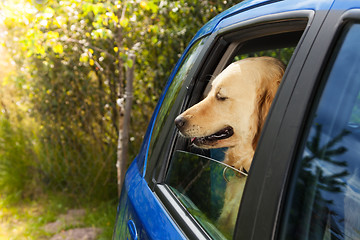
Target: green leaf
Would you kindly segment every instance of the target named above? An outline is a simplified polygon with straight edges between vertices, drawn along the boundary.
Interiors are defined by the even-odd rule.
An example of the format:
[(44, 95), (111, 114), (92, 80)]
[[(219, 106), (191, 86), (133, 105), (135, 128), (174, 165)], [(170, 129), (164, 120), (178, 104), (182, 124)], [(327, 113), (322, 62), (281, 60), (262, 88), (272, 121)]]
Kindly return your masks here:
[(156, 44), (158, 41), (157, 37), (155, 36), (154, 35), (151, 39), (152, 44)]
[(132, 68), (133, 66), (133, 61), (131, 59), (127, 59), (125, 64), (126, 64), (128, 68)]
[(125, 18), (120, 21), (120, 25), (124, 28), (126, 28), (127, 27), (129, 23), (129, 19), (127, 18)]

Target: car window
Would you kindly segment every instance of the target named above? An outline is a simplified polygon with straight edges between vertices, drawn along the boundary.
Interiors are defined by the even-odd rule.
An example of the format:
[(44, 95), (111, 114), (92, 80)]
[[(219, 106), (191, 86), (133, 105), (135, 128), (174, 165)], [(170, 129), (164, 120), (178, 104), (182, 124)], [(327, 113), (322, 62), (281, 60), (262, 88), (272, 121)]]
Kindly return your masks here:
[[(165, 183), (192, 216), (213, 239), (232, 239), (236, 219), (248, 173), (243, 169), (237, 169), (223, 163), (225, 154), (227, 148), (206, 149), (197, 147), (193, 144), (196, 139), (185, 139), (180, 133), (176, 139), (175, 150), (172, 155), (165, 179)], [(243, 59), (254, 57), (268, 56), (277, 58), (287, 65), (291, 58), (303, 31), (301, 33), (293, 34), (292, 45), (287, 42), (282, 46), (277, 40), (281, 39), (281, 33), (274, 36), (267, 36), (262, 39), (256, 39), (258, 44), (254, 46), (252, 39), (247, 42), (236, 42), (229, 44), (228, 51), (232, 44), (237, 44), (234, 51), (226, 56), (227, 51), (225, 51), (224, 56), (213, 56), (219, 62), (218, 66), (225, 62), (224, 68), (231, 63)], [(193, 91), (202, 97), (193, 96), (197, 101), (201, 101), (203, 97), (207, 95), (211, 87), (205, 86), (202, 91), (197, 89)], [(207, 73), (208, 76), (213, 76), (209, 80), (209, 86), (214, 79), (213, 73), (219, 70), (216, 65), (211, 72)], [(290, 39), (290, 34), (288, 34), (286, 39)], [(274, 46), (268, 43), (275, 42)], [(246, 45), (251, 46), (246, 49)]]
[(154, 148), (157, 144), (160, 130), (162, 129), (172, 107), (173, 106), (181, 88), (184, 82), (191, 70), (206, 41), (207, 37), (205, 37), (195, 43), (190, 49), (184, 58), (183, 62), (181, 64), (170, 85), (162, 102), (162, 104), (159, 110), (153, 127), (152, 132), (148, 154), (148, 158), (152, 153)]
[(292, 184), (292, 189), (288, 198), (288, 204), (282, 226), (282, 239), (360, 239), (360, 110), (360, 46), (359, 42), (360, 34), (360, 24), (351, 24), (346, 27), (339, 40), (334, 53), (326, 70), (314, 113), (309, 127), (309, 131), (304, 138), (304, 148), (299, 157)]
[[(231, 239), (231, 234), (226, 227), (226, 223), (227, 219), (221, 219), (221, 211), (232, 211), (239, 207), (242, 192), (238, 191), (232, 196), (233, 200), (232, 206), (227, 206), (228, 210), (223, 208), (225, 195), (230, 195), (229, 191), (226, 192), (226, 185), (230, 183), (237, 188), (242, 188), (245, 183), (247, 178), (247, 174), (223, 163), (202, 155), (177, 150), (173, 155), (169, 172), (165, 181), (191, 214), (206, 230), (215, 239)], [(233, 218), (234, 222), (237, 215), (234, 211)], [(220, 226), (219, 229), (214, 226)]]

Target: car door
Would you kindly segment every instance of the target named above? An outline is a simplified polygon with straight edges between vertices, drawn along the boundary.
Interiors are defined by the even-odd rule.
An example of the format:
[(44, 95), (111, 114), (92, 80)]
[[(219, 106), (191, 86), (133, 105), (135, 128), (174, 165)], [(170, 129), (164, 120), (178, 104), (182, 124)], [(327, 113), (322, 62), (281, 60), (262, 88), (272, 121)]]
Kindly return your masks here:
[[(268, 165), (262, 172), (255, 172), (248, 181), (248, 186), (253, 183), (258, 185), (258, 191), (252, 191), (249, 198), (244, 197), (239, 214), (238, 226), (244, 226), (249, 230), (237, 232), (236, 239), (359, 239), (359, 233), (359, 212), (358, 175), (359, 162), (358, 139), (358, 106), (359, 80), (358, 75), (359, 58), (358, 25), (359, 7), (355, 1), (335, 1), (310, 48), (292, 91), (287, 93), (292, 95), (285, 108), (285, 113), (282, 118), (271, 116), (268, 127), (273, 124), (278, 124), (275, 132), (269, 131), (264, 132), (263, 143), (272, 138), (273, 144), (259, 146), (253, 167)], [(256, 181), (257, 173), (264, 177), (262, 182)], [(279, 94), (278, 102), (282, 100), (285, 86)], [(272, 136), (277, 135), (275, 142)]]
[[(283, 185), (272, 185), (283, 179), (288, 165), (276, 165), (279, 160), (273, 157), (273, 150), (279, 152), (275, 144), (291, 97), (303, 65), (330, 6), (332, 1), (306, 2), (271, 1), (266, 1), (256, 4), (257, 1), (248, 1), (231, 14), (222, 16), (222, 21), (205, 28), (208, 35), (191, 43), (188, 49), (190, 54), (185, 54), (176, 68), (156, 110), (140, 154), (131, 166), (126, 177), (123, 197), (120, 202), (117, 226), (114, 235), (115, 239), (127, 238), (132, 239), (228, 239), (232, 238), (251, 239), (268, 239), (273, 236), (274, 224), (277, 220), (279, 198), (283, 190)], [(277, 99), (274, 103), (254, 157), (254, 167), (250, 171), (241, 202), (238, 220), (234, 228), (225, 230), (218, 224), (219, 214), (222, 208), (225, 183), (233, 177), (231, 169), (221, 163), (223, 150), (212, 152), (193, 149), (190, 143), (178, 136), (174, 123), (175, 117), (181, 112), (201, 100), (212, 80), (212, 76), (217, 74), (233, 61), (252, 56), (265, 56), (271, 55), (281, 59), (288, 65)], [(279, 167), (279, 174), (273, 174), (274, 166)], [(239, 206), (232, 209), (236, 217)], [(265, 188), (267, 193), (263, 194)], [(275, 165), (270, 164), (275, 161)]]

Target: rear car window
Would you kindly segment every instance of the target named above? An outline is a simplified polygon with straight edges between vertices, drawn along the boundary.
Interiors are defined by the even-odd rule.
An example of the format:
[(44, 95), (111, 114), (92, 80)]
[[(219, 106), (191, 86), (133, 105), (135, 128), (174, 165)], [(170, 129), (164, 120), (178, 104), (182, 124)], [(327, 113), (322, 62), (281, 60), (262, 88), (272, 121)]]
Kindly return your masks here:
[(318, 98), (318, 103), (309, 127), (309, 131), (304, 140), (304, 148), (298, 160), (298, 164), (291, 187), (292, 187), (283, 223), (282, 239), (360, 239), (360, 149), (360, 46), (359, 42), (360, 34), (360, 23), (348, 25), (340, 37), (329, 65), (326, 70), (323, 83)]

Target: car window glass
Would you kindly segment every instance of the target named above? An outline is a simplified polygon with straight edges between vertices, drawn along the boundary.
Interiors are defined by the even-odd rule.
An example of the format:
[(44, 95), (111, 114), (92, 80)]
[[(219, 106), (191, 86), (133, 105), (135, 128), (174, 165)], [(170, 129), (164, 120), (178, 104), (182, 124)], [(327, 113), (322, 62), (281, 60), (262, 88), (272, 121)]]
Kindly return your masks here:
[[(232, 239), (236, 219), (247, 177), (247, 172), (236, 169), (223, 163), (224, 158), (227, 148), (207, 149), (202, 149), (198, 148), (193, 145), (193, 139), (186, 140), (180, 134), (176, 141), (176, 150), (172, 155), (165, 182), (173, 192), (178, 199), (188, 211), (198, 222), (213, 239)], [(283, 61), (287, 66), (296, 46), (291, 46), (279, 47), (278, 44), (276, 48), (266, 48), (266, 50), (261, 50), (261, 46), (255, 51), (247, 51), (240, 47), (237, 51), (232, 54), (228, 62), (232, 62), (250, 57), (271, 56)], [(205, 87), (203, 95), (206, 95), (209, 87)], [(300, 39), (296, 39), (294, 45)], [(213, 80), (212, 78), (209, 83)]]
[(161, 108), (160, 108), (154, 125), (149, 148), (148, 156), (151, 156), (152, 150), (158, 139), (159, 133), (163, 126), (171, 108), (172, 107), (185, 79), (186, 79), (203, 47), (204, 43), (205, 43), (207, 38), (205, 37), (194, 44), (185, 56), (183, 61), (177, 72), (174, 77), (170, 86), (169, 87), (163, 100)]
[(360, 24), (353, 24), (348, 26), (342, 34), (325, 75), (325, 83), (313, 118), (311, 123), (309, 132), (305, 139), (304, 149), (300, 157), (294, 177), (290, 196), (282, 227), (282, 239), (360, 239), (360, 110), (360, 46), (359, 42), (360, 34)]
[[(221, 214), (222, 212), (231, 211), (239, 207), (242, 191), (238, 191), (230, 197), (230, 188), (225, 187), (230, 182), (234, 189), (242, 188), (246, 181), (247, 174), (215, 160), (201, 155), (177, 150), (173, 155), (170, 168), (165, 182), (167, 183), (178, 198), (195, 219), (199, 222), (214, 239), (230, 239), (231, 237), (227, 216)], [(224, 206), (224, 197), (233, 198), (231, 206)], [(233, 211), (232, 221), (235, 221), (237, 214)]]

